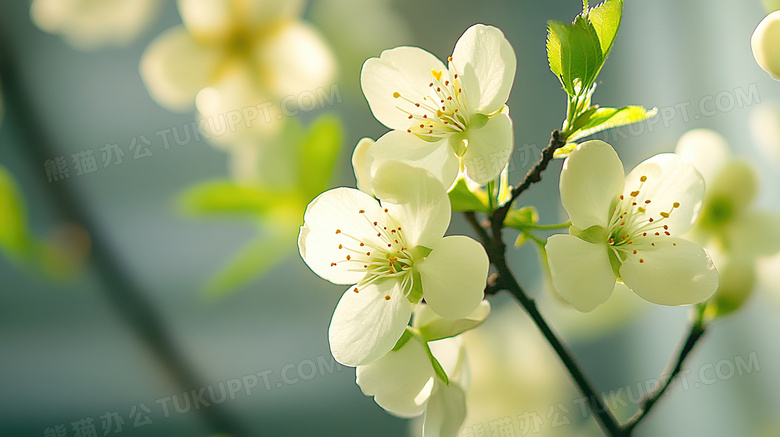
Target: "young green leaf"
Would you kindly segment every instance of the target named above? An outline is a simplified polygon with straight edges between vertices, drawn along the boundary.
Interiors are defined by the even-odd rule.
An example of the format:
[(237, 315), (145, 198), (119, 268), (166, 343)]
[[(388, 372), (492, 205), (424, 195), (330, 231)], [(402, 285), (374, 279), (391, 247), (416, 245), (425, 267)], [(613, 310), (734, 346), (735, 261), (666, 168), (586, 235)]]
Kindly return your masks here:
[(468, 187), (464, 179), (459, 179), (454, 187), (449, 193), (451, 205), (453, 211), (471, 211), (489, 213), (489, 208), (487, 204), (487, 197), (485, 192), (476, 193), (472, 192)]
[(16, 257), (22, 257), (27, 256), (32, 248), (34, 240), (30, 234), (27, 223), (27, 213), (25, 204), (18, 187), (12, 176), (4, 167), (0, 166), (0, 247), (10, 255)]
[(623, 0), (607, 0), (595, 7), (587, 13), (587, 17), (597, 32), (601, 47), (604, 59), (607, 57), (612, 47), (620, 25), (623, 7)]
[(657, 114), (657, 108), (647, 109), (640, 106), (633, 105), (621, 108), (602, 107), (598, 108), (594, 107), (590, 110), (580, 115), (575, 122), (577, 128), (568, 135), (566, 145), (554, 151), (554, 158), (564, 158), (576, 148), (579, 140), (594, 134), (608, 129), (622, 126), (642, 121), (650, 118)]
[(241, 287), (270, 269), (286, 258), (286, 254), (291, 251), (294, 246), (295, 236), (291, 229), (271, 229), (267, 238), (252, 240), (235, 255), (232, 259), (210, 278), (205, 287), (204, 292), (205, 297), (210, 298), (221, 297)]
[(522, 231), (527, 229), (538, 223), (539, 217), (535, 208), (531, 206), (527, 206), (519, 209), (513, 209), (508, 212), (504, 224), (507, 226)]
[(334, 170), (335, 163), (343, 143), (343, 128), (338, 116), (325, 114), (316, 119), (310, 127), (301, 145), (300, 152), (300, 164), (299, 184), (303, 196), (307, 198), (313, 197), (319, 194), (327, 188)]
[(290, 193), (286, 193), (275, 190), (270, 190), (259, 186), (242, 184), (228, 180), (218, 180), (202, 183), (190, 188), (181, 196), (180, 203), (183, 209), (190, 214), (201, 216), (223, 214), (234, 214), (256, 215), (266, 213), (282, 204), (290, 201)]
[[(590, 89), (603, 63), (603, 55), (597, 33), (592, 24), (582, 16), (577, 16), (573, 24), (569, 25), (554, 21), (549, 21), (548, 56), (551, 69), (559, 77), (565, 90), (571, 96), (575, 96)], [(557, 56), (560, 59), (552, 59)]]

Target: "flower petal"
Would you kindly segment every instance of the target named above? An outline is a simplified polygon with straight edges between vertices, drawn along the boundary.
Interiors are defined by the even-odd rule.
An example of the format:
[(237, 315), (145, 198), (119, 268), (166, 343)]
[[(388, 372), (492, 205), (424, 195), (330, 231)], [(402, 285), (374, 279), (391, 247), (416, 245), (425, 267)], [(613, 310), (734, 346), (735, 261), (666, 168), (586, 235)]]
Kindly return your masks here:
[(508, 114), (502, 112), (491, 117), (482, 128), (472, 128), (467, 131), (468, 146), (461, 162), (465, 169), (466, 176), (483, 186), (498, 176), (509, 160), (514, 146), (514, 139), (511, 119)]
[(672, 306), (692, 304), (701, 302), (712, 296), (718, 287), (718, 274), (709, 255), (700, 245), (678, 238), (664, 238), (656, 240), (654, 249), (640, 251), (635, 255), (629, 255), (620, 268), (620, 273), (624, 283), (642, 298), (653, 303)]
[(375, 118), (389, 128), (405, 131), (409, 126), (408, 113), (404, 112), (398, 108), (412, 110), (414, 105), (400, 98), (394, 98), (395, 93), (413, 101), (419, 102), (429, 94), (429, 84), (432, 80), (431, 70), (440, 71), (446, 70), (444, 64), (432, 54), (422, 49), (415, 47), (398, 47), (393, 49), (383, 51), (379, 58), (371, 58), (364, 63), (361, 73), (361, 87)]
[(489, 262), (485, 249), (480, 243), (468, 237), (462, 236), (449, 236), (430, 246), (431, 252), (422, 264), (416, 267), (420, 274), (423, 287), (423, 295), (430, 308), (444, 319), (458, 319), (466, 317), (476, 309), (484, 297), (484, 289), (486, 284)]
[(217, 64), (218, 58), (217, 52), (199, 44), (182, 26), (177, 26), (165, 32), (152, 41), (143, 53), (140, 65), (141, 76), (151, 96), (161, 105), (171, 110), (178, 111), (187, 111), (193, 107), (196, 94), (202, 89), (208, 86), (210, 78)]
[(780, 40), (780, 12), (774, 11), (766, 16), (759, 24), (751, 37), (751, 45), (754, 57), (759, 66), (772, 76), (775, 80), (780, 80), (780, 60), (778, 43)]
[(560, 180), (561, 200), (575, 227), (584, 230), (595, 225), (606, 227), (609, 218), (611, 205), (623, 189), (624, 185), (624, 172), (622, 163), (613, 148), (607, 143), (597, 140), (581, 143), (567, 158), (563, 165)]
[(387, 209), (389, 213), (403, 228), (402, 232), (410, 248), (420, 245), (428, 247), (441, 240), (449, 225), (451, 217), (451, 208), (449, 198), (445, 189), (440, 182), (424, 169), (417, 168), (395, 161), (388, 161), (378, 168), (373, 179), (373, 188), (377, 197), (382, 200), (382, 206)]
[(367, 365), (358, 367), (356, 371), (356, 382), (366, 396), (373, 396), (376, 403), (390, 413), (403, 417), (415, 417), (423, 412), (433, 387), (434, 372), (424, 347), (418, 339), (413, 338), (396, 351), (392, 351), (377, 361)]
[(267, 30), (267, 27), (278, 23), (283, 20), (292, 18), (300, 14), (304, 6), (302, 0), (275, 1), (253, 0), (240, 2), (220, 0), (178, 0), (178, 8), (184, 24), (193, 35), (201, 41), (212, 44), (226, 43), (240, 31), (244, 29), (258, 29)]
[(693, 129), (685, 133), (678, 141), (675, 152), (685, 160), (693, 164), (700, 173), (708, 185), (712, 183), (729, 158), (730, 153), (728, 145), (726, 141), (721, 135), (714, 131), (707, 129), (700, 128), (698, 129)]
[[(701, 175), (692, 164), (684, 160), (678, 155), (668, 153), (656, 155), (646, 160), (633, 169), (627, 176), (623, 195), (629, 197), (632, 192), (639, 191), (636, 202), (643, 205), (646, 200), (652, 201), (645, 206), (647, 216), (658, 220), (662, 218), (661, 214), (671, 214), (663, 223), (669, 226), (669, 232), (673, 235), (681, 235), (687, 231), (696, 219), (701, 208), (705, 187), (704, 181)], [(674, 202), (678, 202), (680, 206), (672, 211)], [(645, 183), (640, 182), (643, 175), (647, 178)]]
[(447, 320), (440, 317), (426, 305), (418, 305), (415, 310), (414, 325), (420, 332), (424, 339), (428, 341), (432, 341), (456, 336), (466, 331), (473, 329), (482, 324), (490, 312), (490, 305), (487, 300), (483, 300), (473, 312), (461, 319), (451, 320)]
[(595, 244), (587, 242), (575, 236), (559, 234), (551, 236), (548, 240), (546, 247), (552, 282), (556, 292), (576, 309), (583, 312), (589, 312), (608, 300), (615, 286), (616, 277), (611, 267), (606, 244)]
[[(366, 242), (375, 240), (376, 232), (365, 217), (381, 217), (384, 213), (375, 199), (359, 190), (348, 188), (337, 188), (322, 193), (309, 204), (304, 215), (304, 224), (301, 228), (298, 241), (300, 255), (309, 267), (322, 278), (337, 284), (352, 284), (361, 280), (365, 275), (365, 271), (350, 271), (355, 268), (354, 263), (344, 262), (345, 258), (351, 252), (339, 246), (349, 247), (353, 244), (357, 246), (356, 239)], [(362, 209), (366, 213), (359, 213)]]
[(266, 86), (278, 97), (282, 98), (282, 104), (292, 106), (290, 102), (295, 102), (301, 109), (310, 111), (314, 107), (324, 105), (328, 98), (332, 104), (334, 99), (341, 98), (337, 95), (338, 89), (331, 87), (328, 91), (323, 88), (332, 84), (336, 70), (335, 57), (322, 36), (313, 26), (301, 21), (295, 20), (286, 23), (265, 39), (261, 45), (255, 49), (254, 58), (258, 65), (264, 66), (263, 76)]
[(425, 413), (423, 425), (423, 435), (426, 437), (457, 437), (466, 415), (466, 405), (465, 392), (459, 385), (452, 383), (448, 386), (438, 382), (434, 391), (429, 400)]
[(405, 330), (411, 316), (411, 304), (405, 296), (397, 280), (384, 280), (366, 286), (355, 292), (353, 287), (346, 291), (335, 308), (329, 328), (329, 340), (331, 351), (336, 361), (347, 366), (365, 365), (380, 359), (392, 349)]
[(370, 181), (370, 176), (368, 167), (366, 161), (367, 150), (376, 142), (371, 138), (366, 137), (359, 140), (353, 152), (351, 161), (356, 180), (356, 185), (358, 189), (368, 194), (374, 194)]
[(461, 79), (471, 113), (491, 114), (499, 110), (507, 102), (514, 80), (517, 61), (512, 47), (501, 30), (497, 28), (480, 24), (476, 24), (467, 29), (457, 42), (453, 52), (451, 64), (454, 68), (452, 76), (457, 72)]
[(413, 167), (424, 168), (437, 178), (447, 189), (453, 184), (458, 174), (458, 161), (447, 141), (443, 140), (432, 142), (425, 141), (414, 135), (399, 131), (391, 131), (379, 138), (366, 152), (366, 163), (369, 167), (371, 174), (375, 174), (377, 167), (388, 161), (398, 161)]

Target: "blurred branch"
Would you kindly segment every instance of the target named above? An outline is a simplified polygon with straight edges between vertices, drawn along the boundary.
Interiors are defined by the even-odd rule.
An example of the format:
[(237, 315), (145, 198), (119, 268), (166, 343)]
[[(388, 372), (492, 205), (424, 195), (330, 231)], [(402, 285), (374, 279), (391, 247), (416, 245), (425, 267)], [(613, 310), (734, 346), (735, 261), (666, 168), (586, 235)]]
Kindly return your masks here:
[(688, 335), (685, 341), (680, 348), (676, 358), (670, 365), (670, 369), (661, 375), (666, 375), (666, 379), (663, 384), (659, 383), (656, 390), (644, 396), (640, 404), (640, 407), (636, 414), (632, 417), (622, 426), (626, 436), (630, 435), (634, 429), (650, 412), (659, 399), (665, 394), (682, 370), (686, 360), (698, 342), (705, 335), (707, 327), (704, 324), (704, 319), (705, 305), (700, 305), (695, 308), (696, 314)]
[[(51, 203), (65, 219), (78, 224), (89, 232), (92, 242), (92, 254), (91, 261), (98, 278), (102, 283), (101, 290), (116, 312), (148, 348), (178, 387), (185, 392), (205, 386), (170, 336), (162, 317), (136, 281), (123, 267), (109, 242), (108, 233), (87, 213), (88, 208), (71, 183), (44, 184)], [(3, 95), (6, 105), (4, 129), (14, 129), (21, 139), (22, 149), (33, 168), (41, 166), (44, 161), (59, 154), (51, 137), (47, 135), (46, 127), (36, 116), (37, 112), (31, 103), (32, 99), (25, 93), (23, 79), (17, 67), (16, 56), (7, 44), (8, 35), (1, 35), (0, 40), (0, 76), (3, 86)], [(198, 410), (213, 432), (226, 433), (235, 436), (246, 436), (251, 435), (223, 406), (211, 400), (207, 392), (204, 397), (212, 405)]]

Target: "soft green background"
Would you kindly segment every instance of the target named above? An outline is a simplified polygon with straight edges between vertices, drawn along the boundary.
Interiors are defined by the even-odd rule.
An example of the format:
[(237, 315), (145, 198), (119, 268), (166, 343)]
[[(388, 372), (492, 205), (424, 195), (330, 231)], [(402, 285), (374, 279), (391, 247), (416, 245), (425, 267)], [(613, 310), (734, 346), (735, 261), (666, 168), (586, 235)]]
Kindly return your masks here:
[[(217, 383), (270, 369), (273, 387), (222, 404), (260, 436), (396, 436), (406, 434), (409, 424), (386, 414), (354, 385), (354, 370), (347, 368), (276, 388), (283, 366), (329, 357), (326, 332), (331, 313), (342, 291), (312, 275), (297, 256), (289, 256), (270, 273), (225, 299), (205, 304), (198, 292), (204, 280), (255, 232), (247, 221), (194, 221), (179, 214), (173, 201), (184, 188), (206, 179), (226, 176), (226, 155), (202, 141), (164, 151), (156, 131), (189, 123), (193, 115), (167, 112), (150, 99), (138, 75), (139, 58), (148, 41), (179, 21), (173, 2), (166, 2), (162, 17), (129, 48), (76, 52), (59, 38), (39, 31), (30, 22), (27, 1), (0, 2), (0, 37), (20, 53), (25, 93), (38, 114), (40, 126), (55, 142), (60, 155), (66, 155), (114, 142), (125, 150), (133, 137), (144, 135), (153, 142), (153, 156), (136, 162), (127, 154), (124, 163), (82, 176), (65, 180), (83, 197), (124, 267), (158, 308), (178, 345), (206, 383)], [(164, 418), (154, 400), (181, 392), (108, 305), (92, 272), (66, 285), (56, 285), (0, 258), (0, 436), (38, 436), (49, 426), (65, 424), (87, 417), (95, 418), (101, 436), (100, 415), (114, 410), (126, 418), (131, 407), (143, 402), (155, 412), (153, 425), (135, 428), (126, 423), (122, 436), (207, 436), (197, 410)], [(669, 123), (624, 130), (628, 137), (612, 141), (628, 168), (655, 153), (672, 151), (678, 137), (689, 128), (710, 127), (724, 134), (738, 155), (747, 156), (762, 172), (764, 187), (760, 200), (764, 207), (778, 209), (777, 167), (759, 157), (747, 129), (751, 106), (697, 119), (701, 98), (756, 85), (762, 102), (780, 99), (780, 86), (756, 65), (750, 52), (750, 35), (764, 14), (760, 1), (626, 1), (623, 24), (593, 100), (611, 106), (634, 104), (662, 108), (691, 102), (686, 123), (679, 109)], [(779, 424), (775, 414), (780, 408), (780, 356), (776, 334), (780, 328), (780, 302), (761, 289), (745, 309), (715, 325), (689, 363), (692, 369), (756, 352), (761, 371), (686, 391), (674, 390), (640, 428), (637, 436), (750, 436)], [(414, 34), (412, 42), (445, 59), (461, 32), (477, 21), (501, 27), (515, 48), (519, 68), (509, 104), (514, 121), (517, 148), (538, 151), (562, 120), (565, 102), (559, 83), (547, 69), (544, 46), (546, 19), (569, 20), (582, 8), (578, 1), (400, 1), (393, 3)], [(687, 311), (658, 307), (607, 335), (573, 344), (574, 351), (598, 388), (604, 391), (656, 378), (684, 334)], [(14, 173), (27, 197), (34, 229), (43, 234), (59, 219), (44, 194), (48, 187), (43, 162), (27, 162), (13, 124), (13, 108), (8, 108), (0, 133), (0, 161)], [(360, 64), (352, 64), (339, 82), (343, 102), (329, 109), (341, 115), (348, 135), (337, 184), (354, 185), (348, 157), (359, 137), (381, 135), (385, 129), (373, 119), (354, 81)], [(558, 162), (522, 200), (538, 206), (545, 224), (562, 218), (557, 193)], [(527, 246), (512, 253), (511, 261), (525, 287), (539, 294), (543, 287), (533, 251)], [(513, 181), (532, 164), (517, 153)], [(450, 232), (469, 232), (460, 217), (455, 217)], [(572, 406), (572, 394), (559, 401)]]

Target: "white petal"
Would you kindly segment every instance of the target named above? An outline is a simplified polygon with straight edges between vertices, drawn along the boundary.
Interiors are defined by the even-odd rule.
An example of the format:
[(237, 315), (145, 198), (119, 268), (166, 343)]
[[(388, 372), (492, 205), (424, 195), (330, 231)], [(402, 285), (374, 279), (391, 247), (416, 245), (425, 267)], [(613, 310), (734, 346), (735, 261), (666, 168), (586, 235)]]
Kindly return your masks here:
[(200, 45), (181, 25), (170, 29), (159, 36), (148, 46), (142, 56), (140, 67), (141, 76), (151, 96), (161, 105), (171, 110), (178, 111), (186, 111), (193, 107), (196, 94), (202, 89), (208, 86), (218, 60), (218, 53), (207, 47)]
[(462, 160), (466, 175), (480, 185), (484, 185), (498, 176), (509, 160), (514, 146), (514, 139), (511, 119), (507, 113), (499, 113), (489, 119), (482, 128), (472, 128), (467, 131), (468, 146)]
[(356, 181), (357, 188), (365, 193), (373, 195), (373, 189), (370, 182), (370, 178), (369, 169), (366, 162), (366, 155), (369, 148), (376, 142), (371, 138), (366, 137), (359, 140), (353, 152), (351, 160)]
[(236, 26), (238, 19), (233, 2), (221, 0), (178, 0), (178, 10), (184, 24), (189, 32), (200, 41), (207, 42), (217, 42), (225, 40), (229, 37), (232, 29)]
[(443, 185), (425, 170), (412, 167), (396, 161), (389, 161), (378, 167), (373, 180), (373, 188), (376, 194), (381, 200), (383, 206), (402, 228), (402, 232), (407, 244), (412, 248), (421, 245), (429, 248), (441, 240), (449, 225), (451, 217), (451, 208), (449, 198)]
[(183, 22), (189, 31), (197, 38), (202, 41), (214, 44), (225, 43), (241, 29), (258, 29), (275, 24), (284, 19), (292, 18), (300, 14), (304, 6), (301, 0), (270, 1), (264, 0), (253, 0), (240, 2), (220, 0), (178, 0), (178, 8)]
[[(375, 241), (376, 232), (365, 217), (382, 217), (384, 213), (375, 199), (359, 190), (348, 188), (337, 188), (322, 193), (309, 204), (304, 215), (304, 224), (301, 228), (298, 242), (300, 255), (306, 263), (318, 276), (337, 284), (351, 284), (360, 281), (365, 275), (365, 271), (349, 271), (361, 266), (353, 262), (343, 262), (349, 254), (351, 258), (357, 255), (347, 249), (360, 244), (351, 237), (367, 243)], [(366, 211), (361, 215), (360, 210)], [(338, 263), (334, 267), (331, 263)], [(343, 246), (340, 250), (339, 245)]]
[(332, 87), (337, 65), (334, 56), (321, 34), (312, 25), (297, 20), (288, 22), (262, 41), (255, 51), (254, 58), (260, 66), (264, 66), (263, 77), (266, 85), (276, 96), (281, 98), (285, 106), (293, 106), (293, 101), (303, 110), (308, 111), (327, 103), (338, 103), (338, 89)]
[(457, 437), (466, 415), (466, 406), (465, 391), (458, 385), (453, 383), (447, 386), (442, 383), (437, 383), (434, 393), (430, 396), (424, 417), (423, 428), (423, 437)]
[(714, 293), (718, 286), (718, 274), (709, 255), (700, 245), (678, 238), (660, 238), (653, 249), (640, 251), (635, 255), (629, 255), (620, 268), (620, 273), (624, 283), (642, 298), (653, 303), (672, 306), (692, 304), (704, 301)]
[(476, 24), (467, 29), (457, 42), (453, 52), (451, 63), (461, 78), (469, 109), (471, 113), (491, 114), (497, 111), (505, 104), (508, 99), (515, 76), (517, 62), (514, 50), (502, 32), (497, 28), (480, 24)]
[(346, 291), (335, 308), (329, 329), (329, 340), (331, 351), (336, 361), (347, 366), (356, 366), (369, 364), (381, 358), (392, 349), (405, 330), (411, 316), (411, 305), (404, 295), (397, 280), (384, 280), (366, 286), (355, 292), (353, 287)]
[(453, 151), (446, 140), (431, 142), (425, 141), (414, 135), (399, 131), (391, 131), (379, 138), (368, 150), (366, 154), (366, 163), (369, 167), (372, 174), (376, 172), (377, 167), (388, 161), (398, 161), (414, 167), (424, 168), (437, 178), (448, 189), (454, 182), (458, 174), (458, 161)]
[(714, 180), (729, 158), (730, 153), (728, 145), (725, 139), (717, 132), (707, 129), (700, 128), (688, 131), (678, 141), (675, 152), (685, 160), (693, 164), (701, 174), (707, 184), (711, 184)]
[(450, 236), (442, 239), (437, 243), (431, 246), (432, 251), (425, 260), (418, 268), (422, 281), (424, 298), (432, 310), (444, 319), (457, 319), (466, 317), (477, 308), (484, 296), (484, 289), (486, 284), (489, 262), (485, 249), (480, 243), (468, 237), (462, 236)]
[(430, 53), (417, 47), (398, 47), (393, 49), (383, 51), (379, 58), (371, 58), (364, 63), (361, 73), (361, 86), (373, 114), (376, 119), (389, 128), (405, 131), (409, 126), (408, 114), (396, 107), (400, 107), (411, 111), (414, 106), (402, 99), (393, 97), (395, 92), (406, 98), (418, 102), (425, 96), (429, 95), (429, 84), (432, 80), (431, 70), (442, 71), (446, 69), (440, 60)]
[(558, 234), (550, 237), (547, 242), (546, 248), (553, 286), (558, 294), (575, 308), (583, 312), (589, 312), (608, 300), (615, 286), (616, 277), (611, 267), (606, 244), (595, 244), (584, 241), (577, 237), (569, 235)]
[(413, 338), (397, 351), (392, 351), (374, 363), (358, 367), (356, 371), (356, 382), (366, 396), (374, 396), (375, 402), (388, 412), (403, 417), (415, 417), (424, 411), (433, 386), (430, 382), (435, 377), (434, 372), (426, 352), (419, 340)]
[(444, 319), (439, 316), (426, 305), (418, 305), (415, 311), (415, 315), (413, 324), (427, 341), (431, 341), (440, 339), (453, 337), (466, 331), (473, 329), (482, 324), (490, 312), (490, 305), (487, 300), (483, 300), (475, 310), (464, 318), (453, 320)]
[(756, 28), (751, 38), (751, 45), (754, 57), (759, 66), (772, 76), (775, 80), (780, 80), (780, 11), (775, 11), (766, 16), (759, 24)]
[(561, 174), (560, 183), (561, 200), (575, 227), (584, 230), (595, 225), (606, 227), (612, 202), (618, 197), (624, 186), (624, 172), (622, 164), (617, 154), (609, 144), (598, 140), (592, 140), (580, 144), (565, 160)]
[[(630, 193), (638, 190), (637, 203), (642, 204), (648, 199), (652, 202), (646, 205), (646, 215), (657, 220), (661, 219), (661, 213), (670, 213), (675, 202), (680, 204), (663, 223), (669, 226), (669, 232), (673, 235), (681, 235), (687, 231), (696, 219), (701, 208), (705, 187), (703, 178), (693, 165), (674, 154), (668, 153), (653, 156), (641, 163), (630, 172), (626, 179), (623, 195), (629, 197)], [(643, 184), (640, 180), (643, 175), (648, 179)]]
[(769, 212), (750, 212), (738, 218), (726, 231), (732, 251), (745, 257), (759, 257), (772, 256), (780, 251), (780, 214)]
[(259, 90), (254, 71), (239, 63), (235, 63), (229, 67), (221, 67), (219, 78), (197, 94), (195, 101), (198, 112), (198, 125), (208, 137), (211, 143), (218, 147), (223, 147), (230, 150), (240, 143), (248, 143), (256, 147), (272, 148), (269, 144), (274, 141), (281, 142), (278, 135), (285, 122), (271, 115), (280, 112), (280, 108), (271, 105), (270, 98)]

